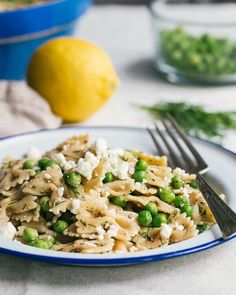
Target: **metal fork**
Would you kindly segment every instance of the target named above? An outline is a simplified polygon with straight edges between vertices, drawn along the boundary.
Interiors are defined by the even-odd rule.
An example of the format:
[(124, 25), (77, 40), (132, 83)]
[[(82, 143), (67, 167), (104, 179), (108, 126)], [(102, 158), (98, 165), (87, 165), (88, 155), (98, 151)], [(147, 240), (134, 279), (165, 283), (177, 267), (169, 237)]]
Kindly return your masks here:
[(147, 129), (160, 155), (167, 155), (171, 167), (174, 168), (179, 167), (190, 173), (196, 174), (199, 187), (215, 218), (222, 233), (223, 238), (227, 238), (236, 232), (236, 214), (218, 195), (202, 176), (209, 168), (207, 164), (182, 130), (171, 116), (167, 116), (166, 118), (161, 120), (164, 130), (160, 129), (158, 125), (154, 122), (156, 132), (147, 127)]

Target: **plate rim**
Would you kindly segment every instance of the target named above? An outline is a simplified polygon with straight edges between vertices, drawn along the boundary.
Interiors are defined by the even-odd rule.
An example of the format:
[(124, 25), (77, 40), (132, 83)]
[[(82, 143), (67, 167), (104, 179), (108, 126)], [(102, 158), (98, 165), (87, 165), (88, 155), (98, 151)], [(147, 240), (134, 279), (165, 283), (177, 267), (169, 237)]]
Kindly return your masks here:
[[(68, 264), (86, 266), (93, 266), (124, 265), (142, 263), (162, 260), (179, 257), (186, 255), (200, 252), (217, 246), (225, 243), (236, 238), (236, 233), (226, 239), (219, 238), (209, 242), (192, 247), (183, 249), (176, 251), (172, 251), (164, 253), (157, 254), (143, 255), (136, 257), (118, 257), (110, 258), (112, 257), (90, 258), (76, 258), (66, 257), (50, 256), (23, 252), (15, 250), (3, 248), (0, 245), (0, 252), (20, 257), (44, 261), (48, 261), (56, 263)], [(9, 139), (13, 138), (26, 136), (32, 134), (47, 132), (51, 132), (60, 130), (75, 129), (107, 129), (128, 130), (132, 130), (142, 132), (147, 130), (143, 127), (125, 126), (115, 126), (109, 125), (93, 126), (79, 125), (77, 126), (62, 126), (58, 128), (46, 128), (35, 131), (24, 132), (7, 136), (0, 137), (0, 143)], [(218, 143), (213, 142), (207, 139), (194, 136), (189, 137), (196, 139), (201, 142), (206, 143), (217, 149), (227, 153), (232, 156), (236, 159), (236, 152), (226, 148)]]

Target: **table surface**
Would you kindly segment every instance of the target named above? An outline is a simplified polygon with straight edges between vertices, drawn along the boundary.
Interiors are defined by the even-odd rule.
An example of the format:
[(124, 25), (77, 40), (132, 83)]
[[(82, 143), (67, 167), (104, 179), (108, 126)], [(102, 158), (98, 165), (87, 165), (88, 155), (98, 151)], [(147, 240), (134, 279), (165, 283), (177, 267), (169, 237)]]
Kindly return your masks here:
[[(236, 241), (234, 240), (219, 247), (192, 255), (181, 257), (176, 259), (135, 266), (108, 268), (87, 268), (67, 266), (61, 266), (40, 262), (21, 259), (0, 254), (0, 294), (9, 295), (68, 294), (93, 294), (97, 295), (116, 294), (128, 294), (137, 295), (162, 293), (163, 294), (197, 294), (236, 295), (236, 287), (232, 277), (236, 272)], [(182, 100), (192, 102), (201, 103), (213, 109), (235, 109), (236, 103), (236, 86), (218, 87), (202, 87), (173, 85), (159, 79), (152, 66), (153, 48), (153, 39), (149, 14), (145, 7), (113, 6), (100, 6), (92, 8), (79, 24), (76, 35), (89, 40), (101, 46), (109, 53), (113, 60), (121, 80), (121, 87), (114, 97), (97, 113), (86, 122), (87, 125), (117, 125), (146, 126), (151, 124), (150, 118), (143, 112), (137, 109), (134, 104), (150, 104), (162, 100)], [(228, 148), (236, 151), (236, 133), (228, 133), (224, 142)]]

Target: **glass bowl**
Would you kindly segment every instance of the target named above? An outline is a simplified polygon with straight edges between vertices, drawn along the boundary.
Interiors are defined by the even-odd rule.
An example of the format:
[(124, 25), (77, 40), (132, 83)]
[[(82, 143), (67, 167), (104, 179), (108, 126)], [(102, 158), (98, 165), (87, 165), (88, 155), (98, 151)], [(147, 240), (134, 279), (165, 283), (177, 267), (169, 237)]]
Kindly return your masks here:
[(154, 30), (155, 44), (155, 66), (159, 73), (171, 82), (195, 82), (203, 84), (229, 84), (236, 83), (236, 3), (225, 1), (215, 1), (160, 0), (150, 1), (149, 7), (152, 17)]

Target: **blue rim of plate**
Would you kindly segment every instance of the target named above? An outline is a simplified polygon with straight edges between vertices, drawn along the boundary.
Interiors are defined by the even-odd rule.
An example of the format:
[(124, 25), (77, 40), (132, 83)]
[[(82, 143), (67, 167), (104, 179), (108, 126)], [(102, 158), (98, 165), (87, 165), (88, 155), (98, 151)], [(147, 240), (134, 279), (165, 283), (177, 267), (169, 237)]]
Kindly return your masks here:
[[(236, 238), (236, 234), (235, 234), (226, 239), (220, 238), (207, 243), (202, 244), (194, 247), (186, 248), (181, 250), (168, 252), (167, 253), (159, 254), (148, 255), (136, 257), (127, 257), (123, 258), (119, 257), (115, 258), (109, 258), (111, 257), (105, 259), (101, 257), (101, 259), (85, 258), (69, 258), (50, 256), (36, 254), (24, 253), (19, 251), (11, 250), (0, 247), (0, 251), (4, 253), (30, 259), (38, 260), (57, 263), (61, 264), (82, 265), (100, 266), (111, 265), (127, 265), (157, 261), (178, 257), (199, 252), (215, 247)], [(43, 129), (36, 131), (22, 133), (8, 136), (0, 138), (0, 142), (11, 138), (18, 137), (26, 135), (35, 134), (45, 132), (52, 132), (57, 130), (70, 129), (117, 129), (141, 131), (145, 131), (145, 128), (137, 127), (113, 126), (64, 126), (64, 127), (49, 129)], [(229, 154), (236, 158), (236, 153), (218, 144), (208, 140), (193, 136), (192, 137), (200, 141), (205, 142), (224, 151)]]

